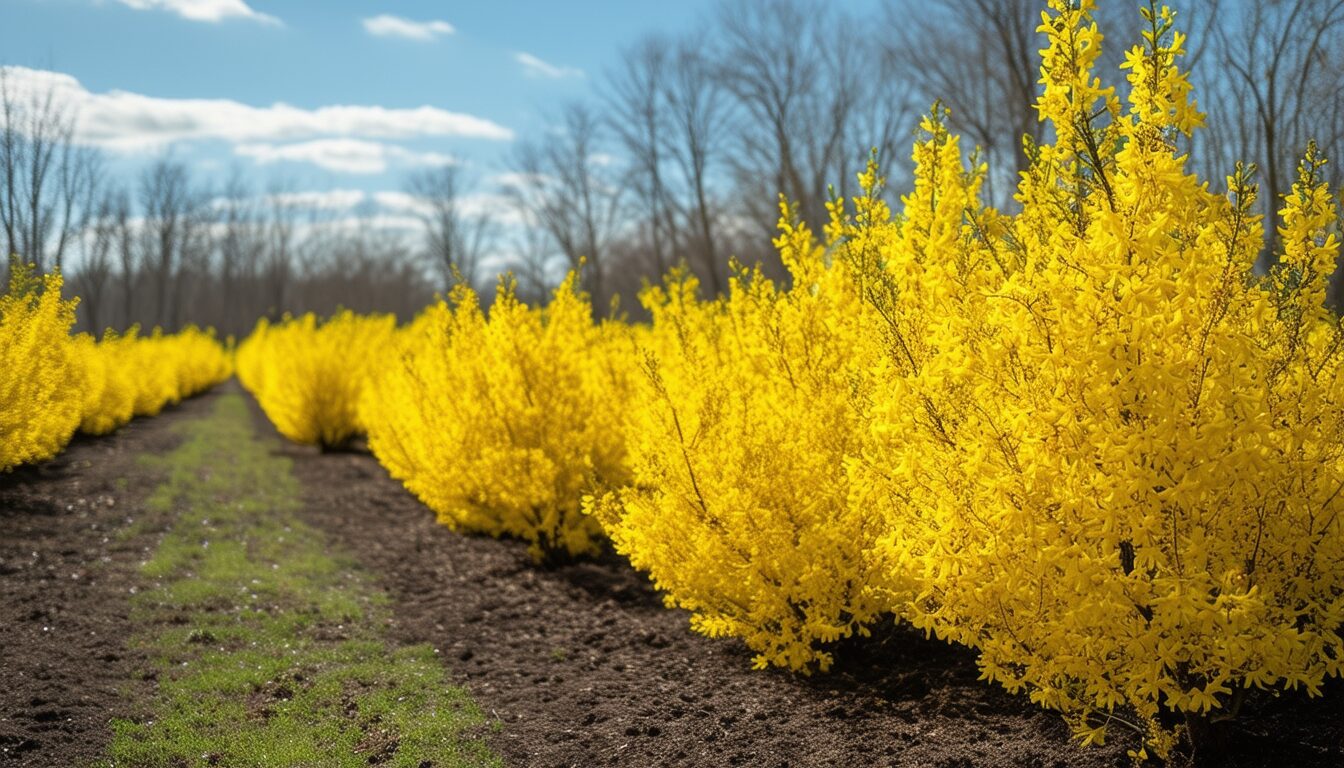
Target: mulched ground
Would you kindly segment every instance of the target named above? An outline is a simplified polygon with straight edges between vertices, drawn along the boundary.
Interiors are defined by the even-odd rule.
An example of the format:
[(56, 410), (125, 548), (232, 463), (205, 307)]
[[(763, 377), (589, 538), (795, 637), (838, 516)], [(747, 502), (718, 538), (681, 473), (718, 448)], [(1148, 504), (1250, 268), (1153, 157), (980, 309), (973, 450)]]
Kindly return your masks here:
[(157, 481), (136, 463), (138, 455), (170, 451), (179, 441), (171, 425), (201, 413), (208, 405), (200, 398), (170, 409), (154, 419), (138, 420), (106, 438), (79, 438), (54, 462), (0, 476), (0, 704), (0, 765), (66, 767), (87, 765), (102, 755), (111, 737), (108, 721), (136, 710), (131, 686), (147, 665), (137, 652), (128, 651), (124, 644), (131, 630), (128, 614), (131, 591), (138, 582), (136, 569), (155, 543), (153, 534), (128, 538), (118, 535), (140, 517), (140, 506)]
[[(1086, 751), (1071, 744), (1060, 719), (980, 682), (969, 653), (893, 629), (840, 649), (836, 670), (808, 678), (777, 671), (752, 672), (749, 652), (735, 641), (711, 640), (689, 633), (685, 613), (665, 609), (642, 577), (614, 557), (547, 570), (534, 567), (520, 543), (456, 534), (444, 528), (367, 454), (330, 454), (284, 445), (306, 490), (307, 516), (363, 562), (393, 599), (393, 638), (436, 646), (450, 671), (502, 727), (491, 738), (508, 765), (525, 766), (1044, 766), (1127, 765), (1120, 745)], [(153, 532), (125, 540), (115, 534), (133, 521), (156, 479), (134, 462), (140, 452), (163, 453), (178, 443), (172, 424), (210, 408), (208, 395), (101, 439), (79, 441), (55, 463), (0, 478), (0, 765), (80, 767), (99, 757), (109, 739), (108, 720), (137, 710), (136, 680), (151, 664), (122, 645), (129, 635), (128, 600), (138, 566), (154, 543)], [(1344, 766), (1344, 690), (1335, 683), (1323, 701), (1304, 703), (1296, 696), (1252, 702), (1233, 737), (1233, 752), (1212, 764), (1232, 766)]]

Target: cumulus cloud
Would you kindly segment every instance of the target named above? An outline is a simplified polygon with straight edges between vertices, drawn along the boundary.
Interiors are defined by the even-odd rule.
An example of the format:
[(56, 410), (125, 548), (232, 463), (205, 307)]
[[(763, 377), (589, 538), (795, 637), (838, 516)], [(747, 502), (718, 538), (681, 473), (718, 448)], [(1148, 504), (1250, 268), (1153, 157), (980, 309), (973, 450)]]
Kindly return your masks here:
[(522, 65), (524, 74), (529, 77), (548, 79), (559, 79), (583, 77), (583, 71), (576, 68), (553, 65), (531, 54), (524, 52), (517, 52), (514, 59)]
[(232, 142), (277, 142), (329, 136), (390, 139), (425, 137), (456, 137), (506, 141), (514, 138), (511, 130), (487, 119), (428, 106), (406, 109), (394, 109), (370, 105), (336, 105), (307, 109), (281, 103), (258, 107), (227, 99), (175, 99), (154, 97), (125, 91), (90, 92), (75, 78), (64, 73), (14, 66), (0, 67), (10, 92), (20, 99), (50, 96), (59, 106), (78, 116), (77, 141), (119, 151), (155, 150), (176, 141), (214, 139)]
[(319, 221), (299, 222), (296, 228), (296, 234), (299, 239), (320, 234), (348, 234), (375, 231), (404, 236), (407, 247), (413, 247), (412, 236), (422, 230), (423, 222), (416, 217), (379, 214), (363, 216), (343, 216)]
[(255, 10), (243, 0), (117, 0), (122, 4), (133, 9), (143, 11), (155, 10), (171, 12), (187, 20), (209, 23), (217, 23), (232, 19), (238, 19), (279, 26), (281, 22), (278, 18)]
[(268, 204), (289, 208), (329, 211), (347, 211), (362, 205), (367, 198), (367, 194), (363, 190), (335, 188), (336, 189), (273, 193), (266, 196), (262, 201)]
[(537, 174), (517, 172), (503, 172), (492, 177), (493, 182), (502, 189), (524, 189), (545, 184), (552, 181), (551, 177), (544, 174)]
[[(457, 211), (466, 216), (488, 215), (494, 223), (507, 227), (523, 227), (526, 222), (521, 213), (506, 195), (495, 192), (483, 191), (461, 195), (457, 200)], [(372, 193), (372, 199), (379, 209), (394, 215), (421, 217), (434, 214), (435, 208), (427, 199), (401, 191), (387, 190)], [(498, 177), (491, 177), (497, 182)]]
[(289, 144), (251, 143), (238, 144), (234, 148), (235, 154), (266, 164), (281, 162), (306, 162), (331, 171), (355, 174), (372, 174), (383, 173), (393, 164), (404, 166), (423, 166), (451, 164), (454, 158), (437, 152), (417, 152), (393, 145), (372, 141), (343, 138), (330, 138)]
[(418, 216), (433, 214), (433, 206), (423, 198), (401, 191), (378, 191), (373, 193), (373, 198), (376, 204), (382, 209), (403, 214), (410, 214)]
[(372, 35), (382, 37), (390, 37), (422, 42), (432, 42), (440, 37), (455, 34), (455, 28), (446, 21), (438, 20), (416, 21), (386, 14), (363, 19), (362, 24), (366, 32)]

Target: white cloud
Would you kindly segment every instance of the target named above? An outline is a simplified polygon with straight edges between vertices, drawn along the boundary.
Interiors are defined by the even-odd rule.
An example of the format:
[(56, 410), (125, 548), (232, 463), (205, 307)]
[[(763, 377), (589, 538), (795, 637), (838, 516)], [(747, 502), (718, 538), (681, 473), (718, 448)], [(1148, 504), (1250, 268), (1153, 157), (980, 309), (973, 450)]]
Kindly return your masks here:
[(535, 56), (525, 52), (517, 52), (514, 59), (522, 65), (524, 73), (529, 77), (551, 79), (575, 78), (584, 76), (583, 71), (576, 68), (553, 65)]
[(318, 233), (336, 233), (347, 234), (363, 231), (380, 231), (410, 235), (422, 230), (423, 222), (416, 217), (381, 214), (364, 216), (344, 216), (312, 222), (300, 222), (295, 230), (300, 238)]
[(438, 20), (416, 21), (390, 15), (384, 14), (377, 16), (363, 19), (362, 24), (366, 32), (372, 35), (382, 37), (392, 37), (422, 42), (430, 42), (440, 37), (454, 34), (456, 29), (446, 21)]
[(310, 210), (337, 211), (347, 211), (361, 205), (367, 198), (367, 194), (361, 190), (336, 188), (338, 189), (274, 193), (265, 197), (264, 202), (287, 208), (291, 207)]
[(234, 148), (235, 154), (253, 159), (262, 164), (281, 162), (306, 162), (331, 171), (355, 174), (372, 174), (383, 173), (393, 164), (404, 166), (424, 166), (450, 164), (455, 161), (449, 156), (434, 152), (417, 152), (400, 147), (379, 142), (345, 138), (329, 138), (289, 144), (251, 143), (238, 144)]
[(275, 142), (327, 136), (359, 138), (409, 138), (433, 136), (512, 140), (512, 131), (487, 119), (428, 106), (406, 109), (395, 109), (369, 105), (334, 105), (309, 109), (278, 103), (263, 108), (225, 99), (166, 99), (123, 91), (91, 93), (74, 77), (58, 72), (10, 66), (0, 68), (12, 93), (21, 100), (50, 94), (55, 102), (78, 117), (77, 140), (117, 151), (155, 150), (176, 141), (213, 139), (231, 142)]
[(276, 17), (256, 11), (243, 0), (117, 0), (122, 4), (136, 10), (144, 11), (151, 10), (169, 11), (187, 20), (210, 23), (217, 23), (232, 19), (242, 19), (270, 25), (282, 26), (281, 21)]
[[(521, 227), (524, 223), (523, 218), (509, 198), (504, 195), (490, 192), (479, 192), (462, 195), (457, 201), (458, 210), (464, 215), (469, 216), (487, 215), (496, 223), (508, 227)], [(406, 215), (418, 217), (433, 214), (434, 207), (424, 198), (401, 191), (379, 191), (373, 193), (372, 198), (380, 209), (396, 215)]]
[(427, 215), (433, 212), (433, 207), (423, 198), (401, 191), (379, 191), (372, 194), (377, 205), (382, 209), (404, 214), (410, 214), (418, 216)]
[(517, 172), (503, 172), (492, 177), (492, 182), (502, 189), (523, 189), (548, 183), (553, 180), (545, 174), (533, 174)]

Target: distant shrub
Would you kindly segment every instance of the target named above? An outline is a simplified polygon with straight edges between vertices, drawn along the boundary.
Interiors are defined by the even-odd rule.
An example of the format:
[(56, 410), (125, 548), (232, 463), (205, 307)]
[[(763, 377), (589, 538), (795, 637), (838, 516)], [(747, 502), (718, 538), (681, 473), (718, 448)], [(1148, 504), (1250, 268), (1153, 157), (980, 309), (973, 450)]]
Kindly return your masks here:
[(272, 325), (263, 320), (237, 351), (239, 377), (280, 433), (292, 441), (329, 448), (338, 448), (365, 431), (359, 417), (359, 400), (367, 382), (383, 363), (395, 330), (395, 318), (389, 315), (359, 316), (344, 310), (322, 323), (312, 313)]
[(0, 470), (8, 470), (18, 465), (53, 458), (68, 442), (79, 425), (83, 414), (84, 373), (78, 350), (70, 334), (75, 318), (76, 301), (61, 298), (62, 280), (59, 272), (39, 277), (31, 267), (12, 260), (9, 290), (0, 298)]
[(628, 331), (620, 324), (595, 324), (588, 299), (576, 291), (571, 275), (544, 308), (532, 308), (517, 300), (510, 285), (502, 282), (487, 317), (474, 291), (458, 287), (447, 301), (433, 305), (399, 335), (398, 349), (364, 395), (363, 410), (371, 448), (387, 469), (438, 514), (440, 521), (454, 528), (525, 539), (537, 559), (595, 553), (603, 537), (597, 521), (581, 512), (581, 497), (624, 484), (628, 477), (620, 413), (626, 401), (627, 375), (615, 350)]

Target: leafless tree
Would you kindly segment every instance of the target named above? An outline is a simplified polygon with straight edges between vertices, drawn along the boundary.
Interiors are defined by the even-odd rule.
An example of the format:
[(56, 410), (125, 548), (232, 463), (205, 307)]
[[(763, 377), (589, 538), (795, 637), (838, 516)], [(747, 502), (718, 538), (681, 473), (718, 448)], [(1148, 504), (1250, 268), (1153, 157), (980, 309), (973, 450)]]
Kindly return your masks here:
[[(246, 331), (246, 327), (239, 327), (237, 318), (252, 308), (243, 309), (239, 304), (248, 304), (245, 293), (255, 280), (257, 265), (265, 248), (265, 240), (262, 226), (260, 205), (253, 188), (247, 182), (240, 169), (235, 167), (226, 180), (216, 204), (216, 245), (218, 264), (219, 312), (217, 324), (222, 332), (239, 333)], [(253, 318), (243, 317), (242, 323), (249, 323)]]
[(599, 151), (599, 119), (591, 108), (574, 102), (563, 109), (561, 126), (538, 142), (522, 142), (514, 156), (515, 181), (507, 186), (506, 193), (549, 237), (553, 245), (562, 253), (570, 269), (580, 272), (583, 286), (598, 304), (608, 299), (603, 286), (606, 250), (617, 229), (620, 192), (607, 156)]
[[(519, 298), (530, 303), (541, 303), (545, 301), (548, 293), (555, 284), (558, 272), (564, 271), (557, 263), (557, 255), (542, 227), (526, 219), (528, 213), (524, 212), (525, 219), (521, 226), (515, 229), (507, 250), (509, 257), (505, 264), (506, 269), (516, 281), (516, 290)], [(483, 286), (483, 298), (488, 298), (489, 290)]]
[(807, 145), (816, 140), (823, 155), (841, 150), (824, 140), (841, 132), (830, 118), (842, 116), (848, 99), (843, 82), (835, 105), (823, 103), (830, 88), (823, 75), (822, 50), (835, 19), (832, 11), (794, 0), (735, 0), (720, 6), (718, 48), (714, 54), (717, 75), (738, 108), (734, 127), (737, 143), (733, 155), (737, 184), (748, 203), (748, 213), (766, 236), (773, 232), (777, 214), (774, 197), (781, 193), (800, 206), (805, 220), (815, 223), (822, 221), (827, 170), (810, 162), (818, 152)]
[(490, 249), (497, 230), (495, 219), (489, 210), (472, 204), (461, 167), (453, 164), (446, 164), (416, 172), (407, 180), (407, 190), (421, 207), (417, 214), (424, 224), (425, 246), (430, 263), (441, 278), (441, 286), (446, 290), (461, 280), (474, 286), (481, 277), (482, 262)]
[(88, 224), (83, 230), (81, 243), (82, 259), (74, 282), (81, 300), (79, 306), (86, 327), (95, 333), (100, 333), (110, 319), (107, 306), (114, 269), (114, 253), (119, 243), (119, 223), (117, 208), (121, 203), (117, 191), (107, 190), (101, 195)]
[(1000, 206), (1006, 204), (1027, 158), (1022, 150), (1023, 136), (1039, 142), (1043, 129), (1035, 110), (1040, 50), (1045, 40), (1037, 32), (1042, 4), (1037, 0), (936, 0), (927, 3), (914, 0), (889, 0), (884, 6), (884, 59), (891, 69), (913, 85), (923, 109), (939, 100), (951, 110), (950, 126), (971, 145), (980, 148), (991, 169), (985, 189), (987, 198)]
[[(131, 196), (123, 187), (108, 191), (107, 215), (119, 266), (119, 276), (122, 288), (119, 327), (124, 330), (135, 322), (135, 304), (136, 288), (139, 272), (139, 252), (138, 243), (131, 219)], [(100, 330), (95, 325), (89, 330)]]
[(723, 253), (725, 244), (718, 220), (723, 203), (713, 198), (713, 191), (724, 157), (728, 112), (726, 94), (694, 39), (689, 37), (680, 42), (673, 53), (666, 89), (670, 124), (669, 152), (685, 186), (685, 201), (680, 207), (685, 220), (685, 235), (681, 241), (687, 252), (687, 260), (708, 283), (710, 290), (716, 295), (724, 292), (727, 267)]
[(605, 82), (607, 122), (628, 159), (625, 182), (634, 195), (626, 199), (630, 205), (626, 216), (636, 222), (641, 249), (647, 249), (654, 274), (664, 274), (672, 264), (681, 244), (673, 193), (667, 178), (672, 115), (667, 96), (673, 53), (671, 43), (663, 36), (651, 35), (622, 52), (616, 69), (609, 72)]
[[(209, 323), (215, 316), (211, 314), (216, 305), (213, 300), (217, 292), (214, 279), (213, 258), (215, 250), (214, 226), (216, 213), (208, 203), (211, 195), (207, 189), (189, 189), (187, 207), (181, 220), (181, 237), (180, 262), (173, 276), (172, 300), (169, 305), (172, 311), (167, 323), (168, 329), (177, 330), (188, 322)], [(183, 308), (190, 308), (188, 319), (183, 317)]]
[(154, 324), (171, 330), (178, 326), (180, 303), (176, 290), (180, 278), (178, 273), (191, 224), (188, 219), (195, 215), (196, 202), (187, 167), (165, 155), (151, 163), (143, 172), (140, 182), (140, 206), (143, 217), (141, 233), (145, 257), (143, 263), (151, 279), (155, 297)]
[(268, 218), (266, 222), (266, 244), (263, 281), (265, 288), (264, 292), (267, 303), (265, 313), (272, 321), (283, 315), (293, 266), (295, 230), (297, 209), (292, 190), (282, 183), (274, 181), (268, 188)]
[(4, 229), (7, 251), (35, 264), (39, 270), (62, 267), (67, 249), (78, 237), (93, 209), (101, 174), (100, 158), (96, 150), (74, 143), (75, 116), (50, 92), (22, 93), (11, 81), (6, 69), (0, 68), (0, 225)]
[(412, 254), (412, 233), (379, 227), (365, 211), (353, 220), (310, 222), (307, 236), (295, 243), (295, 251), (300, 269), (293, 275), (285, 309), (294, 313), (310, 311), (327, 316), (341, 308), (359, 312), (391, 312), (406, 321), (432, 300), (432, 288), (422, 268), (422, 262)]
[[(1216, 25), (1216, 66), (1200, 69), (1199, 92), (1207, 94), (1208, 127), (1202, 155), (1205, 172), (1222, 177), (1237, 159), (1255, 162), (1261, 170), (1261, 195), (1267, 216), (1274, 217), (1291, 185), (1297, 161), (1314, 138), (1328, 157), (1338, 160), (1344, 152), (1339, 118), (1344, 109), (1344, 0), (1269, 0), (1245, 5), (1242, 18)], [(1266, 269), (1273, 260), (1274, 227), (1266, 227), (1270, 239), (1258, 265)], [(1336, 187), (1342, 177), (1336, 167)]]

